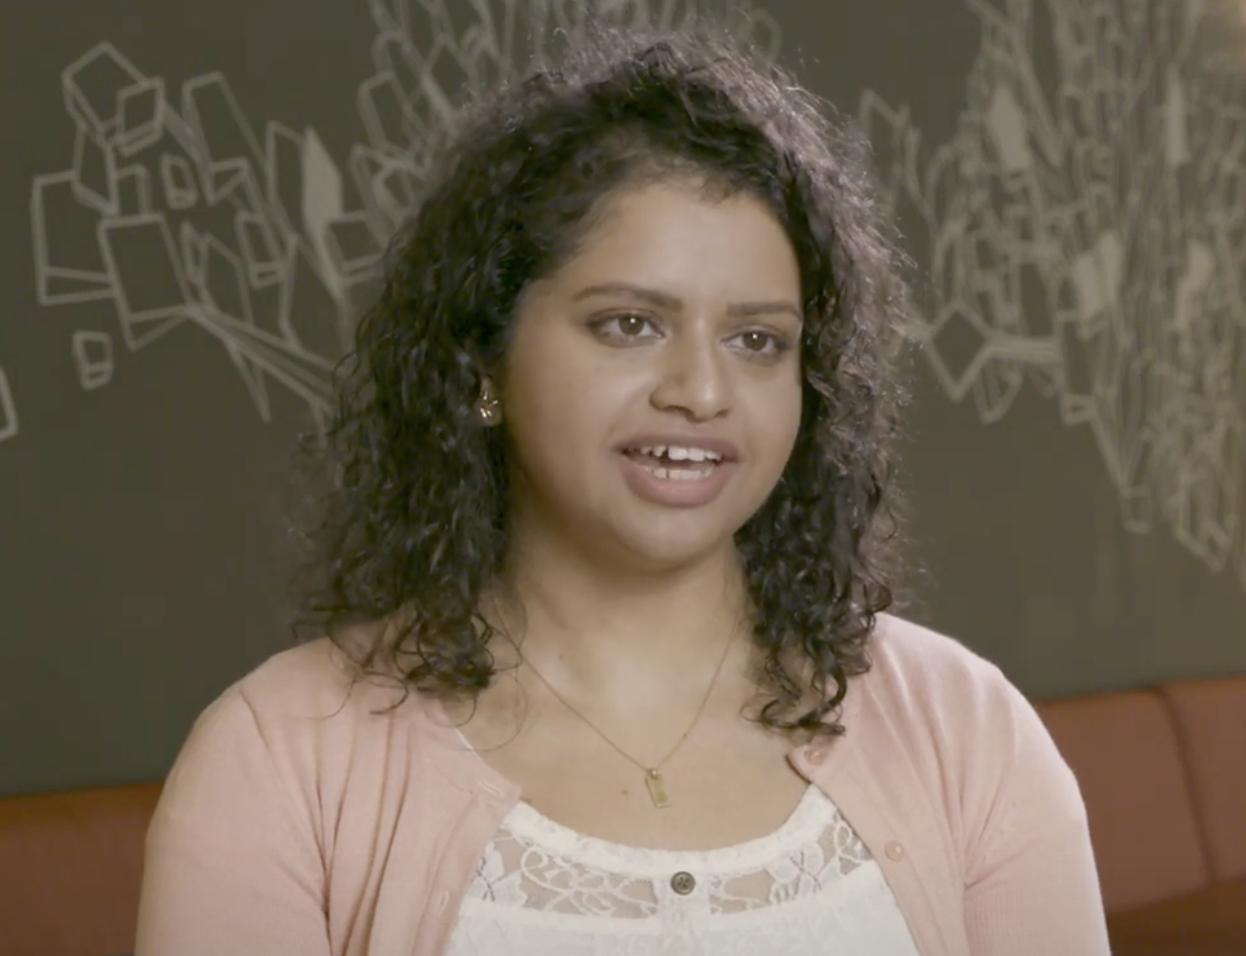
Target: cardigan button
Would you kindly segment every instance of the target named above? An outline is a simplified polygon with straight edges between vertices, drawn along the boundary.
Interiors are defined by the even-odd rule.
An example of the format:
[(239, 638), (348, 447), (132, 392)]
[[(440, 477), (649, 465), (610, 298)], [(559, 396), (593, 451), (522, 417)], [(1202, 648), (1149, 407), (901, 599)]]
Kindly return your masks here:
[(694, 877), (688, 872), (681, 871), (675, 874), (671, 879), (671, 886), (674, 891), (681, 896), (685, 896), (689, 894), (695, 889), (696, 881)]
[(884, 848), (885, 855), (891, 860), (895, 862), (902, 861), (906, 855), (905, 847), (897, 841), (889, 841)]

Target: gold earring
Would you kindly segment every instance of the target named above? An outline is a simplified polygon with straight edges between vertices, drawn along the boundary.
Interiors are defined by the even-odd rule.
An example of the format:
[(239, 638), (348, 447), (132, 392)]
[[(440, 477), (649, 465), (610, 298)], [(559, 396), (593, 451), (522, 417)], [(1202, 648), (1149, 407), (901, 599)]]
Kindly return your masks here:
[(479, 397), (475, 405), (475, 410), (478, 422), (485, 427), (492, 427), (501, 423), (502, 417), (501, 403), (495, 393), (491, 382), (486, 378), (482, 383)]

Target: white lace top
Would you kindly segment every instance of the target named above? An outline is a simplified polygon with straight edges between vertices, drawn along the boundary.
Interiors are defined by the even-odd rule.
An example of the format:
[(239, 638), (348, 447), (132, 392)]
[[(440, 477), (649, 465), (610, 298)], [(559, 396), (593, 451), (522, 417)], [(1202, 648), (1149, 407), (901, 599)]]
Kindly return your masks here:
[(918, 956), (915, 944), (879, 867), (845, 819), (821, 790), (811, 786), (790, 818), (772, 835), (732, 847), (701, 852), (637, 849), (583, 836), (550, 820), (525, 803), (515, 805), (481, 857), (446, 952), (448, 956), (766, 956)]

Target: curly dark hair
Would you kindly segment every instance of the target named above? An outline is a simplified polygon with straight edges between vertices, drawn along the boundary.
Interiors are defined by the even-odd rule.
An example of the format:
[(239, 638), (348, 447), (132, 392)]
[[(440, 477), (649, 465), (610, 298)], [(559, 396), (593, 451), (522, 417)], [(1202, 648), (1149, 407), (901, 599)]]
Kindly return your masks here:
[[(497, 633), (479, 613), (480, 597), (499, 579), (507, 549), (508, 492), (504, 430), (480, 428), (473, 411), (485, 373), (503, 358), (516, 301), (528, 284), (558, 268), (575, 250), (607, 198), (621, 188), (672, 177), (695, 179), (720, 195), (747, 193), (766, 203), (791, 238), (800, 268), (805, 321), (802, 338), (803, 406), (797, 441), (778, 486), (735, 537), (754, 614), (753, 637), (765, 660), (756, 677), (768, 699), (756, 719), (769, 728), (839, 734), (844, 729), (833, 720), (851, 677), (869, 670), (868, 644), (878, 614), (893, 604), (898, 535), (893, 448), (903, 389), (897, 370), (908, 307), (904, 259), (878, 219), (864, 148), (785, 72), (703, 33), (660, 36), (601, 26), (558, 65), (466, 105), (417, 212), (393, 245), (383, 287), (358, 326), (356, 346), (339, 367), (337, 405), (322, 456), (334, 475), (313, 533), (319, 578), (304, 596), (299, 623), (334, 638), (347, 624), (388, 622), (354, 658), (362, 674), (384, 661), (404, 676), (403, 687), (444, 698), (474, 699), (496, 675), (490, 640)], [(820, 690), (821, 705), (800, 713), (808, 690)], [(417, 663), (398, 668), (400, 653)]]

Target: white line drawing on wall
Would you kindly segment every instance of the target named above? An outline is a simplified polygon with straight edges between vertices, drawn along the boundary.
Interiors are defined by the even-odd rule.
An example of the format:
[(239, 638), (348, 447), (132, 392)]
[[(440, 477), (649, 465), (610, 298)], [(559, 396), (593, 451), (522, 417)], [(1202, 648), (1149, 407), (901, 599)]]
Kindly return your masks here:
[(0, 366), (0, 442), (16, 437), (19, 431), (16, 407), (13, 398), (11, 389), (4, 369)]
[[(373, 48), (374, 73), (357, 90), (358, 113), (368, 140), (352, 148), (343, 172), (313, 129), (299, 131), (271, 121), (257, 134), (221, 73), (200, 75), (184, 83), (178, 103), (171, 101), (162, 78), (146, 76), (111, 43), (103, 41), (62, 71), (65, 107), (77, 130), (72, 168), (35, 177), (30, 196), (38, 302), (46, 307), (112, 300), (126, 351), (137, 352), (182, 326), (196, 327), (221, 342), (264, 422), (272, 421), (269, 386), (274, 381), (305, 401), (319, 429), (329, 408), (331, 367), (349, 341), (354, 318), (366, 299), (385, 244), (422, 195), (431, 150), (447, 126), (461, 87), (497, 83), (542, 60), (557, 30), (572, 40), (586, 28), (588, 12), (619, 23), (674, 25), (707, 13), (729, 33), (773, 57), (781, 40), (777, 25), (762, 9), (723, 0), (510, 0), (366, 0), (378, 32)], [(101, 388), (116, 372), (111, 336), (82, 330), (73, 337), (72, 354), (83, 389)], [(347, 207), (348, 185), (361, 197), (356, 209)]]
[[(193, 78), (182, 87), (180, 110), (167, 101), (163, 80), (144, 75), (112, 45), (104, 41), (71, 65), (62, 74), (66, 106), (77, 127), (73, 169), (34, 178), (31, 199), (38, 300), (42, 305), (66, 305), (97, 300), (113, 301), (124, 347), (135, 353), (183, 325), (194, 325), (220, 341), (265, 421), (270, 421), (269, 382), (274, 380), (304, 399), (317, 417), (327, 408), (329, 370), (347, 332), (348, 286), (293, 222), (327, 225), (334, 214), (315, 175), (329, 161), (312, 130), (301, 134), (270, 122), (262, 148), (223, 77), (218, 72)], [(102, 388), (116, 371), (111, 338), (104, 333), (80, 331), (73, 336), (73, 356), (83, 389)], [(292, 215), (281, 203), (291, 187), (299, 206)]]
[(107, 333), (81, 330), (74, 333), (72, 339), (72, 350), (75, 365), (82, 388), (88, 391), (102, 387), (110, 382), (114, 371), (112, 338)]
[[(932, 311), (922, 332), (924, 352), (943, 390), (956, 402), (971, 397), (982, 422), (1000, 422), (1027, 379), (1055, 402), (1064, 424), (1089, 426), (1121, 502), (1125, 527), (1140, 534), (1161, 526), (1215, 573), (1234, 562), (1246, 585), (1246, 109), (1246, 60), (1232, 71), (1201, 51), (1227, 25), (1222, 9), (1198, 0), (964, 0), (981, 21), (982, 39), (955, 134), (924, 158), (922, 135), (906, 108), (893, 108), (871, 90), (862, 95), (859, 118), (874, 148), (888, 203), (929, 240)], [(1047, 51), (1055, 82), (1042, 74)]]

